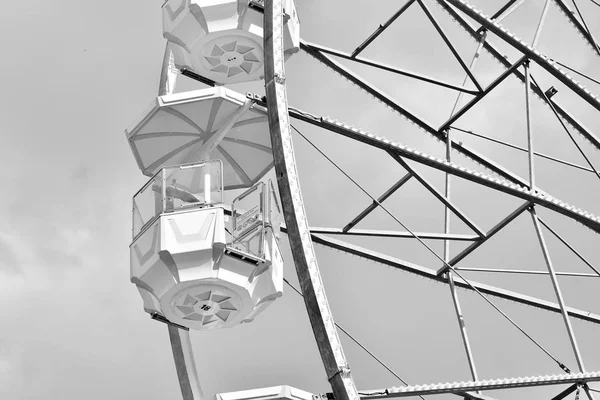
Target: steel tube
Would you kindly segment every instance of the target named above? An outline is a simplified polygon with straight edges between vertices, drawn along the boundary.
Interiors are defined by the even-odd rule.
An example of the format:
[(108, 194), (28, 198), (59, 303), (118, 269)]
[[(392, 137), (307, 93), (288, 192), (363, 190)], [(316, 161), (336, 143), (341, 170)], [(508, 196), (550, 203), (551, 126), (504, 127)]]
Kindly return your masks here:
[(448, 208), (464, 222), (464, 223), (481, 237), (485, 237), (485, 233), (473, 222), (467, 217), (453, 204), (443, 194), (439, 193), (435, 187), (419, 174), (399, 156), (391, 151), (390, 155), (408, 171), (431, 193)]
[[(554, 0), (554, 2), (584, 38), (588, 43), (596, 52), (600, 56), (600, 50), (591, 33), (587, 28), (587, 26), (581, 24), (573, 14), (569, 7), (565, 4), (563, 0)], [(575, 5), (577, 11), (579, 11), (577, 6), (575, 2), (572, 3)]]
[[(319, 234), (328, 234), (348, 236), (384, 237), (415, 239), (411, 233), (404, 231), (378, 230), (364, 229), (352, 229), (345, 231), (344, 229), (327, 227), (311, 227), (309, 232)], [(427, 240), (445, 240), (468, 241), (475, 241), (480, 240), (480, 237), (476, 235), (448, 234), (441, 233), (419, 232), (414, 232), (419, 238)]]
[[(485, 238), (471, 245), (465, 249), (453, 258), (448, 264), (452, 266), (456, 265), (459, 262), (492, 237), (503, 228), (511, 222), (520, 215), (524, 211), (532, 205), (527, 201), (489, 230), (486, 234)], [(443, 266), (438, 270), (437, 274), (440, 275), (447, 271), (447, 266)]]
[(389, 19), (384, 24), (379, 26), (366, 40), (353, 51), (352, 57), (356, 57), (361, 52), (371, 43), (401, 15), (415, 0), (407, 0), (405, 4)]
[(469, 340), (464, 317), (462, 311), (458, 297), (454, 280), (452, 273), (448, 272), (448, 282), (452, 298), (459, 327), (461, 334), (463, 345), (471, 374), (472, 380), (478, 380), (478, 376), (472, 351)]
[[(354, 255), (388, 266), (445, 284), (447, 283), (445, 277), (437, 275), (435, 270), (428, 268), (358, 246), (320, 234), (311, 234), (313, 241), (318, 244)], [(555, 303), (485, 284), (469, 281), (476, 289), (482, 293), (553, 312), (561, 313), (560, 307)], [(587, 311), (580, 310), (568, 307), (568, 311), (569, 315), (578, 319), (600, 324), (600, 316)], [(461, 280), (457, 280), (455, 283), (457, 287), (465, 289), (472, 290), (470, 286)], [(285, 226), (281, 232), (287, 232)]]
[[(556, 102), (543, 97), (543, 90), (538, 87), (532, 87), (533, 92), (549, 105), (553, 105), (562, 118), (563, 118), (570, 124), (585, 138), (594, 146), (600, 150), (600, 139), (585, 127), (567, 111)], [(475, 40), (480, 40), (480, 31), (472, 28), (466, 20), (443, 0), (434, 0)], [(484, 42), (484, 49), (497, 61), (507, 68), (511, 67), (511, 62), (505, 58), (501, 52), (494, 46), (488, 42)], [(520, 81), (524, 82), (524, 75), (519, 71), (515, 69), (514, 74)]]
[(532, 207), (530, 210), (531, 215), (536, 232), (551, 279), (558, 303), (561, 309), (561, 312), (573, 350), (580, 372), (585, 372), (585, 368), (574, 332), (568, 315), (563, 297), (554, 269), (538, 220), (535, 209)]
[(510, 33), (505, 29), (496, 24), (478, 10), (463, 0), (444, 0), (453, 5), (468, 16), (495, 34), (501, 39), (522, 53), (528, 58), (534, 61), (575, 93), (581, 98), (593, 107), (600, 111), (600, 102), (598, 98), (580, 84), (550, 63), (548, 57), (538, 52)]
[(457, 51), (452, 44), (435, 18), (430, 12), (426, 5), (424, 4), (422, 0), (417, 0), (421, 8), (436, 30), (452, 53), (463, 69), (480, 92), (483, 90), (479, 83), (469, 68), (462, 59)]
[(546, 223), (538, 216), (538, 221), (543, 225), (558, 239), (589, 267), (599, 276), (600, 276), (600, 271), (597, 269), (585, 258), (576, 250), (561, 236)]
[(409, 180), (412, 176), (412, 174), (408, 173), (403, 177), (378, 198), (376, 202), (374, 201), (367, 207), (361, 213), (345, 226), (342, 230), (344, 233), (349, 231), (353, 227), (357, 224), (369, 214), (378, 207), (378, 203), (382, 203), (384, 201), (394, 193)]
[[(454, 175), (526, 200), (546, 207), (580, 222), (596, 232), (600, 232), (600, 218), (584, 211), (575, 208), (545, 193), (531, 191), (515, 184), (510, 183), (475, 172), (471, 171), (442, 159), (434, 157), (369, 133), (351, 127), (326, 117), (319, 117), (297, 110), (290, 110), (290, 116), (361, 142), (396, 154), (442, 171), (448, 171)], [(457, 143), (453, 141), (453, 149)], [(528, 184), (523, 181), (524, 186)]]
[[(462, 382), (433, 384), (382, 389), (378, 389), (370, 391), (361, 391), (363, 399), (383, 399), (397, 397), (407, 397), (419, 395), (429, 395), (472, 391), (479, 390), (498, 390), (520, 388), (528, 387), (583, 383), (600, 381), (600, 372), (593, 372), (589, 373), (567, 374), (560, 375), (527, 377), (486, 380), (471, 382)], [(374, 393), (369, 396), (369, 392)]]
[[(371, 85), (359, 76), (319, 51), (312, 48), (305, 42), (301, 40), (301, 48), (314, 58), (341, 75), (380, 101), (408, 119), (427, 132), (442, 141), (445, 140), (445, 135), (426, 122), (398, 104), (387, 95), (380, 90)], [(453, 142), (452, 144), (453, 148), (513, 183), (522, 184), (525, 182), (513, 173), (499, 165), (490, 161), (473, 150), (459, 143)]]
[[(466, 134), (470, 135), (486, 140), (508, 147), (517, 150), (524, 152), (528, 151), (527, 149), (507, 142), (492, 138), (467, 130), (453, 126), (449, 127), (452, 129), (457, 130)], [(592, 169), (576, 164), (541, 153), (534, 151), (534, 155), (565, 165), (582, 170), (589, 172), (595, 173), (596, 172)]]
[(202, 400), (204, 397), (200, 385), (190, 339), (189, 335), (189, 331), (177, 328), (176, 326), (168, 325), (168, 331), (177, 374), (182, 394), (183, 400)]
[(264, 25), (264, 55), (266, 98), (268, 109), (268, 119), (276, 173), (289, 241), (307, 312), (328, 380), (337, 400), (358, 400), (358, 395), (351, 372), (342, 348), (325, 292), (310, 235), (297, 172), (289, 121), (286, 91), (283, 46), (283, 0), (265, 0)]
[[(503, 273), (514, 274), (537, 275), (549, 275), (548, 271), (522, 270), (499, 269), (487, 268), (458, 267), (453, 268), (458, 271), (482, 272), (489, 273)], [(583, 273), (559, 272), (554, 272), (558, 276), (585, 277), (591, 277), (596, 278), (600, 277), (599, 275)]]
[(450, 89), (471, 94), (477, 94), (478, 92), (435, 79), (427, 76), (410, 71), (404, 70), (384, 64), (360, 57), (354, 57), (350, 54), (320, 45), (312, 43), (304, 42), (306, 46), (318, 51), (338, 57), (356, 62), (360, 64), (366, 65), (389, 72), (409, 77), (436, 85)]
[(536, 190), (535, 181), (534, 160), (533, 141), (533, 136), (531, 120), (531, 112), (529, 90), (530, 92), (530, 80), (529, 59), (524, 63), (525, 79), (525, 98), (526, 118), (528, 153), (529, 186), (531, 190)]
[(453, 115), (437, 129), (440, 131), (444, 131), (448, 129), (451, 125), (480, 101), (496, 87), (501, 83), (508, 77), (512, 75), (514, 71), (519, 67), (527, 60), (524, 56), (520, 59), (509, 68), (506, 70), (483, 90), (480, 95), (474, 98), (468, 103), (463, 106), (460, 110)]
[(543, 26), (546, 18), (550, 2), (550, 0), (546, 0), (544, 6), (541, 16), (532, 41), (531, 47), (534, 48), (536, 47), (538, 39), (539, 39), (541, 32)]

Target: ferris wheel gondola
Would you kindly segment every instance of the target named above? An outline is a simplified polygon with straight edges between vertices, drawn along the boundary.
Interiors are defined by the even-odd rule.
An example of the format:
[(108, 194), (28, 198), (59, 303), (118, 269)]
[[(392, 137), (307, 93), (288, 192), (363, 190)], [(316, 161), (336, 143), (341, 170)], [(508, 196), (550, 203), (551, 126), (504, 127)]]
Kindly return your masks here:
[[(481, 391), (563, 384), (571, 385), (554, 398), (563, 398), (582, 389), (591, 400), (590, 383), (600, 380), (600, 373), (586, 371), (570, 321), (574, 318), (600, 324), (598, 314), (566, 307), (541, 228), (542, 224), (573, 251), (598, 277), (599, 271), (541, 219), (536, 210), (544, 209), (598, 231), (600, 218), (544, 192), (535, 182), (534, 157), (544, 156), (533, 151), (529, 95), (534, 94), (552, 111), (570, 136), (566, 123), (598, 149), (600, 143), (594, 134), (555, 100), (555, 86), (545, 90), (533, 78), (529, 64), (534, 62), (585, 104), (600, 110), (596, 97), (535, 47), (550, 3), (546, 0), (530, 46), (499, 23), (525, 2), (508, 1), (490, 18), (463, 0), (435, 0), (478, 44), (470, 66), (465, 62), (424, 0), (409, 0), (381, 26), (350, 54), (299, 39), (299, 19), (292, 0), (252, 1), (167, 0), (163, 6), (163, 33), (168, 42), (161, 85), (168, 93), (160, 95), (126, 134), (141, 172), (152, 179), (134, 196), (134, 236), (132, 244), (132, 279), (142, 295), (145, 310), (170, 325), (170, 333), (181, 327), (202, 330), (233, 326), (253, 319), (283, 293), (282, 259), (278, 241), (280, 224), (285, 217), (284, 232), (288, 235), (307, 310), (333, 394), (317, 395), (315, 399), (355, 399), (448, 394), (475, 399), (485, 399)], [(412, 386), (357, 392), (331, 313), (312, 246), (312, 240), (331, 248), (449, 285), (472, 382)], [(354, 140), (371, 149), (383, 150), (407, 172), (379, 198), (369, 193), (311, 142), (313, 146), (370, 198), (371, 204), (342, 228), (311, 228), (306, 219), (291, 136), (290, 117)], [(300, 49), (414, 125), (416, 131), (425, 132), (442, 142), (446, 157), (436, 157), (344, 123), (295, 108), (288, 110), (284, 61)], [(457, 292), (457, 286), (475, 292), (547, 354), (565, 373), (560, 375), (488, 380), (479, 379)], [(556, 296), (556, 303), (470, 280), (463, 271), (494, 271), (456, 265), (524, 213), (531, 216)], [(525, 84), (528, 147), (519, 149), (528, 153), (529, 179), (524, 178), (458, 140), (450, 132), (476, 133), (453, 125), (505, 80), (513, 76)], [(466, 73), (462, 86), (420, 74), (406, 71), (359, 56), (411, 6), (420, 8)], [(424, 120), (338, 61), (357, 63), (459, 92), (451, 113), (438, 128)], [(580, 372), (572, 373), (486, 296), (493, 296), (561, 314)], [(409, 180), (417, 181), (444, 205), (444, 234), (413, 232), (382, 203)], [(520, 205), (488, 230), (479, 228), (450, 199), (450, 180), (456, 177), (521, 201)], [(436, 265), (431, 269), (324, 235), (328, 234), (414, 239), (436, 258)], [(173, 93), (173, 82), (166, 83), (166, 75), (180, 70), (216, 87), (184, 93)], [(486, 86), (473, 74), (475, 63), (484, 50), (506, 68)], [(383, 210), (406, 231), (354, 229), (356, 224), (377, 209)], [(266, 97), (244, 96), (220, 85), (265, 79)], [(445, 174), (445, 193), (436, 189), (407, 159)], [(600, 56), (600, 49), (575, 3), (579, 16), (565, 15)], [(453, 213), (473, 231), (473, 235), (451, 235), (449, 214)], [(491, 32), (520, 56), (512, 63), (486, 36)], [(472, 242), (452, 258), (449, 248), (451, 240)], [(598, 170), (571, 136), (589, 167), (575, 166), (600, 177)], [(444, 256), (438, 255), (423, 240), (443, 240)], [(188, 364), (194, 355), (174, 345), (174, 354)], [(225, 203), (225, 191), (243, 190), (231, 203)], [(237, 393), (230, 398), (249, 399), (253, 393)], [(453, 159), (458, 155), (471, 166), (467, 169)], [(555, 1), (561, 10), (570, 9), (561, 1)], [(545, 155), (564, 166), (570, 164)], [(472, 28), (472, 20), (481, 25), (479, 29)]]

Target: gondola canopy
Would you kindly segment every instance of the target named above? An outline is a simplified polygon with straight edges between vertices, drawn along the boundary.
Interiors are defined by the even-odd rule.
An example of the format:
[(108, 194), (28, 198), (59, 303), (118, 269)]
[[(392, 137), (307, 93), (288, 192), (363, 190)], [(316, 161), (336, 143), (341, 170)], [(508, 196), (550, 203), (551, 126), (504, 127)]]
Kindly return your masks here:
[(252, 107), (252, 101), (240, 94), (222, 87), (216, 87), (189, 92), (159, 96), (152, 102), (148, 109), (126, 133), (130, 145), (139, 167), (144, 175), (151, 176), (164, 167), (218, 159), (223, 162), (223, 178), (225, 190), (251, 187), (273, 167), (273, 159), (267, 117), (263, 110), (258, 110)]

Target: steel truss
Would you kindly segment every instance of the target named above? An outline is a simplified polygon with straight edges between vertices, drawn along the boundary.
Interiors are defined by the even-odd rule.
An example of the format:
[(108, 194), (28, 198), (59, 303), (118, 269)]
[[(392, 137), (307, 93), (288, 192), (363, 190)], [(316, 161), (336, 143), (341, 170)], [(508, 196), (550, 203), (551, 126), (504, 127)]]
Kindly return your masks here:
[(299, 183), (294, 156), (287, 105), (283, 47), (283, 0), (265, 0), (264, 25), (265, 76), (266, 98), (268, 109), (268, 118), (276, 175), (293, 257), (307, 311), (327, 376), (336, 397), (341, 400), (358, 400), (358, 393), (348, 364), (346, 360), (325, 293), (311, 240)]
[[(321, 117), (293, 108), (288, 109), (291, 117), (385, 151), (408, 172), (378, 197), (371, 196), (373, 201), (342, 228), (316, 227), (310, 229), (312, 240), (316, 243), (423, 276), (450, 286), (459, 322), (463, 319), (454, 286), (464, 288), (562, 314), (570, 337), (581, 374), (488, 381), (478, 381), (464, 326), (462, 334), (475, 382), (386, 389), (379, 394), (360, 393), (362, 397), (393, 397), (445, 393), (452, 393), (466, 398), (486, 399), (477, 391), (542, 385), (573, 384), (554, 398), (564, 398), (582, 385), (588, 397), (592, 398), (586, 382), (600, 380), (600, 373), (586, 373), (568, 317), (600, 323), (600, 316), (566, 307), (560, 291), (554, 269), (540, 229), (541, 223), (580, 258), (597, 274), (572, 274), (572, 276), (600, 276), (597, 270), (558, 234), (536, 216), (536, 206), (544, 207), (582, 223), (596, 233), (600, 233), (600, 218), (588, 212), (571, 206), (536, 187), (534, 168), (534, 156), (539, 156), (600, 175), (573, 138), (571, 138), (591, 168), (565, 162), (534, 151), (530, 109), (530, 92), (540, 98), (555, 114), (570, 137), (571, 133), (565, 123), (578, 132), (595, 147), (600, 149), (600, 140), (550, 97), (555, 93), (541, 88), (530, 73), (529, 62), (534, 62), (600, 112), (600, 102), (596, 96), (564, 72), (555, 61), (538, 52), (535, 47), (544, 23), (550, 1), (546, 1), (532, 44), (528, 45), (502, 27), (500, 21), (519, 7), (524, 1), (510, 0), (490, 19), (462, 0), (436, 0), (480, 45), (470, 66), (464, 62), (423, 0), (408, 0), (390, 19), (380, 26), (350, 54), (320, 45), (301, 41), (301, 49), (318, 61), (409, 120), (421, 129), (448, 145), (446, 159), (431, 156), (327, 117)], [(553, 303), (497, 288), (452, 277), (460, 268), (453, 267), (524, 212), (529, 212), (532, 216), (548, 268), (559, 302)], [(526, 85), (528, 148), (518, 149), (529, 153), (529, 179), (524, 179), (452, 138), (449, 132), (455, 122), (469, 111), (510, 76), (515, 76)], [(466, 73), (465, 82), (469, 79), (478, 90), (471, 90), (420, 74), (358, 56), (405, 11), (412, 5), (419, 6)], [(474, 97), (457, 111), (451, 113), (447, 121), (436, 127), (422, 119), (352, 71), (335, 60), (331, 56), (411, 78), (456, 91), (461, 96), (464, 92)], [(411, 231), (392, 231), (356, 229), (356, 225), (372, 212), (409, 180), (415, 178), (446, 207), (446, 223), (444, 233), (415, 233)], [(450, 240), (467, 240), (473, 243), (436, 271), (328, 237), (323, 234), (405, 238), (444, 240), (446, 255)], [(452, 175), (524, 200), (524, 203), (485, 233), (451, 202), (449, 187)], [(482, 87), (473, 74), (476, 59), (482, 48), (507, 68), (488, 87)], [(438, 191), (405, 161), (410, 160), (446, 172), (446, 194)], [(486, 40), (488, 30), (523, 54), (518, 60), (511, 62)], [(579, 10), (581, 22), (570, 13), (563, 1), (555, 0), (558, 6), (593, 48), (600, 51)], [(451, 148), (480, 164), (494, 175), (488, 175), (467, 169), (452, 162), (450, 156)], [(476, 234), (472, 235), (456, 235), (449, 232), (448, 216), (450, 211), (460, 218)], [(456, 9), (482, 25), (479, 29), (474, 29)], [(562, 369), (569, 370), (559, 363)]]
[(456, 394), (461, 395), (467, 392), (471, 392), (481, 390), (499, 390), (538, 386), (542, 386), (568, 384), (583, 384), (600, 381), (600, 372), (592, 372), (588, 373), (568, 374), (548, 376), (525, 377), (477, 381), (473, 382), (442, 383), (436, 384), (399, 387), (360, 392), (363, 399), (381, 399), (399, 397), (407, 397), (419, 395), (450, 394)]
[[(336, 399), (368, 399), (449, 393), (472, 399), (490, 399), (476, 391), (549, 385), (572, 384), (554, 398), (561, 399), (583, 386), (588, 398), (592, 398), (586, 383), (600, 381), (600, 372), (585, 372), (568, 317), (600, 324), (600, 315), (567, 307), (562, 299), (555, 272), (540, 229), (541, 223), (600, 276), (600, 272), (536, 215), (535, 206), (541, 206), (577, 221), (600, 234), (600, 218), (586, 211), (574, 207), (545, 193), (535, 186), (533, 168), (533, 144), (530, 139), (528, 149), (530, 159), (530, 175), (528, 181), (452, 138), (449, 133), (451, 126), (509, 76), (515, 76), (526, 84), (526, 95), (535, 94), (554, 111), (559, 119), (578, 132), (599, 150), (600, 140), (547, 94), (530, 75), (528, 63), (533, 61), (600, 112), (599, 98), (565, 73), (556, 61), (550, 59), (503, 28), (499, 22), (524, 1), (510, 0), (492, 17), (487, 17), (462, 0), (434, 0), (487, 52), (507, 68), (488, 87), (482, 87), (473, 74), (474, 62), (469, 66), (464, 62), (423, 0), (408, 0), (390, 19), (380, 26), (350, 54), (302, 40), (301, 48), (307, 53), (447, 145), (446, 159), (434, 157), (327, 117), (319, 117), (291, 107), (288, 111), (282, 49), (282, 0), (264, 0), (266, 101), (256, 101), (268, 117), (276, 170), (287, 225), (283, 229), (288, 235), (307, 310), (324, 365)], [(581, 373), (541, 377), (517, 378), (401, 387), (363, 392), (357, 391), (341, 346), (325, 293), (312, 245), (313, 241), (324, 246), (352, 254), (442, 283), (505, 299), (562, 314)], [(385, 151), (408, 172), (342, 228), (310, 228), (306, 219), (295, 163), (288, 115), (302, 121)], [(450, 276), (462, 269), (453, 267), (525, 211), (531, 213), (557, 297), (558, 304), (487, 285)], [(409, 7), (420, 7), (453, 54), (477, 90), (471, 90), (414, 72), (401, 69), (358, 56)], [(414, 178), (427, 188), (434, 196), (473, 230), (473, 235), (450, 234), (447, 224), (444, 233), (423, 233), (357, 229), (353, 228), (409, 180)], [(390, 97), (329, 56), (337, 57), (474, 96), (472, 100), (452, 115), (439, 127), (433, 126), (399, 104)], [(524, 200), (523, 204), (485, 233), (450, 201), (448, 177), (445, 194), (439, 192), (405, 161), (414, 161), (452, 175)], [(329, 237), (324, 234), (426, 239), (447, 241), (452, 240), (473, 242), (468, 247), (437, 270), (427, 268)], [(168, 326), (181, 387), (185, 400), (201, 398), (187, 332)], [(575, 3), (581, 21), (574, 16), (562, 0), (553, 0), (589, 44), (600, 54), (600, 49)], [(523, 54), (516, 62), (509, 62), (485, 37), (488, 30)], [(493, 174), (489, 175), (467, 169), (451, 161), (449, 154), (451, 148), (480, 164)], [(163, 94), (173, 87), (175, 78), (167, 47), (160, 84)], [(183, 70), (184, 75), (211, 85), (215, 83)], [(475, 30), (457, 9), (482, 26)], [(463, 317), (452, 289), (459, 320)], [(543, 24), (543, 15), (537, 29), (535, 43)], [(590, 163), (592, 173), (597, 172)]]

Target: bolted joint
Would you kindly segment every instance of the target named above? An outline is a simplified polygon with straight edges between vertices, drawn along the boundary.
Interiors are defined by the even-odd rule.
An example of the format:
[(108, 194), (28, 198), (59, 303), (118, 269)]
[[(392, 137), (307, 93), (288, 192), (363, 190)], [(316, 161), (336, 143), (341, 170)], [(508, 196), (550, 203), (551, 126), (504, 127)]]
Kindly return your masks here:
[(343, 377), (348, 376), (351, 374), (351, 370), (349, 366), (348, 365), (340, 367), (333, 375), (332, 375), (328, 377), (328, 381), (330, 381), (334, 379), (337, 375), (341, 375)]
[(286, 78), (282, 74), (278, 74), (276, 73), (274, 77), (275, 82), (279, 84), (285, 84)]

